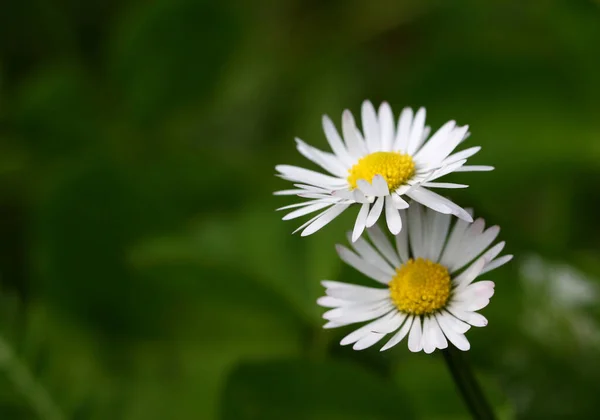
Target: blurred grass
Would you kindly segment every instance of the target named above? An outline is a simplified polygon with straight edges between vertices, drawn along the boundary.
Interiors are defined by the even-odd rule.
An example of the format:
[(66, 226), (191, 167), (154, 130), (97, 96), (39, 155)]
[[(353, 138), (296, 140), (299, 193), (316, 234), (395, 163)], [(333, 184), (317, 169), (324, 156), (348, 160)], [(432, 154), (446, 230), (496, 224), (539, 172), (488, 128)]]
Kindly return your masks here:
[[(520, 256), (531, 254), (577, 267), (596, 285), (600, 276), (599, 248), (600, 112), (600, 4), (591, 0), (418, 2), (308, 1), (217, 3), (199, 0), (111, 1), (9, 0), (0, 4), (0, 309), (0, 333), (16, 359), (0, 359), (0, 419), (38, 419), (36, 404), (9, 373), (18, 359), (67, 419), (170, 419), (469, 418), (438, 356), (411, 355), (402, 345), (383, 355), (374, 350), (357, 353), (336, 344), (346, 331), (322, 331), (315, 299), (321, 294), (319, 279), (365, 280), (337, 260), (332, 244), (341, 240), (354, 215), (346, 214), (315, 236), (301, 239), (290, 234), (298, 222), (282, 222), (274, 209), (289, 202), (270, 193), (286, 184), (273, 176), (275, 163), (307, 164), (294, 150), (294, 135), (326, 149), (319, 118), (327, 112), (337, 123), (344, 107), (357, 112), (362, 100), (389, 101), (397, 113), (404, 106), (426, 106), (433, 129), (452, 117), (471, 126), (469, 145), (483, 145), (474, 164), (493, 164), (498, 170), (478, 176), (455, 175), (472, 187), (452, 193), (455, 199), (501, 227), (515, 262), (489, 276), (497, 282), (496, 295), (485, 314), (491, 322), (486, 329), (468, 332), (474, 348), (469, 354), (502, 418), (592, 418), (599, 408), (594, 385), (600, 377), (597, 346), (591, 336), (598, 331), (598, 312), (593, 304), (564, 313), (542, 294), (526, 292)], [(553, 332), (531, 334), (536, 317), (555, 319)], [(578, 330), (582, 318), (589, 330)]]

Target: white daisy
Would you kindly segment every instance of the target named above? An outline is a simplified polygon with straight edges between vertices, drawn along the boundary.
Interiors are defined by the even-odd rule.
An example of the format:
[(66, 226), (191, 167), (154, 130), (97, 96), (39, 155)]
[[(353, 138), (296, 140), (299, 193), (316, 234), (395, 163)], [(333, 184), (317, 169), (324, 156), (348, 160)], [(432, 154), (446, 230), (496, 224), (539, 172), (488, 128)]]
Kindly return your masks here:
[(399, 210), (407, 208), (409, 204), (402, 196), (406, 195), (413, 200), (444, 214), (453, 214), (464, 220), (471, 222), (472, 218), (464, 209), (427, 188), (463, 188), (468, 186), (461, 184), (433, 182), (439, 178), (452, 172), (483, 171), (493, 170), (491, 166), (465, 166), (467, 159), (479, 151), (481, 147), (473, 147), (451, 154), (458, 145), (469, 136), (468, 126), (457, 127), (455, 121), (449, 121), (429, 138), (430, 127), (425, 126), (425, 108), (420, 108), (414, 116), (412, 108), (405, 108), (400, 115), (396, 129), (391, 108), (388, 103), (382, 103), (377, 113), (369, 100), (362, 103), (362, 126), (364, 134), (357, 128), (352, 113), (346, 109), (342, 116), (342, 139), (329, 117), (323, 115), (323, 129), (333, 153), (321, 151), (296, 138), (298, 152), (331, 174), (329, 175), (290, 165), (280, 165), (276, 167), (279, 176), (294, 183), (295, 189), (278, 191), (276, 195), (296, 195), (310, 200), (283, 207), (277, 210), (295, 209), (282, 218), (288, 220), (319, 211), (319, 214), (298, 228), (303, 237), (314, 233), (355, 203), (361, 204), (352, 235), (353, 242), (361, 235), (365, 228), (373, 226), (384, 210), (389, 230), (395, 235), (403, 228)]
[(494, 291), (494, 283), (488, 280), (473, 282), (477, 277), (508, 262), (513, 255), (498, 256), (506, 243), (501, 242), (489, 248), (499, 233), (498, 225), (485, 229), (485, 222), (481, 218), (471, 224), (459, 219), (448, 236), (451, 217), (425, 208), (415, 203), (407, 210), (408, 226), (395, 236), (396, 248), (392, 246), (381, 229), (376, 225), (366, 231), (373, 245), (361, 238), (352, 244), (354, 252), (338, 244), (337, 251), (342, 260), (365, 275), (386, 286), (378, 288), (368, 287), (333, 281), (323, 281), (327, 295), (318, 299), (318, 305), (331, 309), (322, 316), (328, 321), (323, 328), (332, 328), (370, 321), (342, 339), (341, 345), (353, 344), (355, 350), (365, 349), (380, 341), (388, 334), (394, 334), (380, 350), (385, 350), (397, 344), (408, 334), (408, 348), (414, 352), (423, 350), (427, 353), (446, 348), (449, 341), (460, 350), (468, 350), (470, 345), (464, 334), (472, 326), (481, 327), (487, 325), (486, 318), (475, 312), (487, 306)]

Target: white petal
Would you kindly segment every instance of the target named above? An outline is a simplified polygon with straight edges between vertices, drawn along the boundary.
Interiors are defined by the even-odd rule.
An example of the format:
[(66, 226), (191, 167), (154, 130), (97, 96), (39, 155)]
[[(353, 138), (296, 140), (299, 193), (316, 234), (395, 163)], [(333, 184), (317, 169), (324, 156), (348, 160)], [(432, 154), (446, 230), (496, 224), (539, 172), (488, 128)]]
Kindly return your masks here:
[(324, 214), (328, 211), (332, 209), (330, 208), (326, 210), (325, 210), (321, 213), (318, 214), (310, 219), (300, 226), (294, 230), (292, 234), (294, 234), (304, 229), (311, 224), (321, 217)]
[(482, 315), (478, 313), (474, 312), (467, 311), (465, 307), (459, 303), (453, 303), (448, 306), (447, 310), (453, 315), (457, 318), (473, 326), (479, 327), (483, 327), (487, 325), (487, 319)]
[(335, 154), (347, 167), (351, 167), (355, 162), (355, 161), (350, 155), (339, 134), (330, 118), (324, 114), (322, 121), (323, 129), (329, 144)]
[(430, 354), (434, 351), (436, 347), (434, 342), (434, 338), (432, 333), (431, 324), (430, 318), (426, 316), (423, 321), (423, 329), (421, 339), (421, 344), (423, 349), (426, 354)]
[(381, 134), (381, 151), (392, 151), (393, 142), (395, 133), (394, 132), (394, 117), (390, 105), (386, 102), (384, 102), (380, 105), (378, 115)]
[(457, 332), (449, 326), (446, 322), (445, 317), (438, 316), (436, 319), (444, 334), (447, 338), (454, 346), (460, 350), (465, 351), (470, 350), (470, 344), (466, 338), (463, 334)]
[(381, 137), (379, 124), (375, 110), (371, 102), (367, 100), (362, 103), (361, 111), (363, 131), (365, 136), (367, 148), (370, 154), (381, 150), (381, 143), (380, 139)]
[(394, 151), (398, 151), (404, 153), (408, 150), (409, 137), (413, 120), (413, 110), (407, 106), (403, 110), (399, 118), (397, 132), (393, 148)]
[(391, 311), (390, 314), (387, 314), (361, 327), (345, 336), (340, 342), (342, 346), (354, 343), (366, 336), (371, 332), (373, 332), (375, 328), (387, 319), (394, 315)]
[(477, 153), (481, 150), (481, 146), (476, 146), (461, 151), (453, 154), (449, 156), (443, 161), (443, 165), (447, 165), (470, 157)]
[(438, 323), (435, 316), (431, 316), (431, 320), (430, 327), (431, 331), (432, 339), (436, 347), (440, 349), (444, 349), (448, 347), (448, 343), (445, 336)]
[(394, 203), (394, 207), (399, 210), (406, 209), (409, 207), (409, 203), (406, 201), (396, 193), (395, 193), (391, 195), (391, 197)]
[(391, 312), (367, 324), (352, 332), (343, 338), (340, 343), (342, 345), (346, 345), (354, 343), (368, 336), (373, 332), (386, 335), (385, 333), (378, 331), (381, 327), (386, 325), (392, 318), (394, 318), (397, 312), (392, 310)]
[(480, 274), (484, 274), (505, 264), (511, 260), (512, 260), (513, 256), (514, 255), (505, 255), (493, 261), (492, 261), (484, 267)]
[(300, 217), (332, 205), (332, 203), (328, 202), (318, 202), (313, 204), (312, 204), (291, 212), (284, 216), (281, 220), (290, 220), (295, 218)]
[(373, 332), (384, 333), (390, 333), (396, 331), (402, 324), (406, 318), (408, 314), (398, 312), (396, 311), (394, 315), (390, 319), (385, 321), (373, 328)]
[(469, 186), (465, 184), (449, 183), (448, 183), (426, 182), (422, 184), (424, 187), (433, 188), (444, 188), (451, 189), (466, 188)]
[(422, 187), (415, 187), (408, 192), (407, 195), (416, 201), (427, 207), (439, 212), (446, 214), (452, 214), (452, 209), (444, 204), (443, 201), (438, 199), (437, 194), (430, 191)]
[(462, 166), (454, 171), (455, 172), (475, 172), (486, 171), (490, 171), (494, 170), (494, 166), (474, 165), (470, 165), (466, 166)]
[[(408, 184), (400, 186), (396, 191), (394, 191), (396, 195), (401, 196), (411, 189), (412, 187), (412, 185), (411, 185)], [(407, 208), (408, 208), (408, 206), (404, 207)]]
[(442, 177), (455, 171), (466, 163), (466, 159), (464, 159), (459, 161), (446, 165), (441, 166), (428, 176), (427, 181), (428, 182), (435, 180)]
[(325, 319), (340, 323), (355, 323), (367, 321), (380, 317), (396, 307), (392, 303), (388, 302), (387, 305), (384, 305), (375, 309), (364, 311), (348, 310), (340, 311), (347, 308), (338, 308), (330, 310), (323, 315)]
[(330, 193), (328, 192), (332, 190), (331, 189), (327, 189), (310, 185), (302, 184), (297, 184), (299, 183), (293, 185), (299, 189), (292, 190), (288, 190), (278, 191), (273, 194), (276, 195), (288, 195), (297, 194), (301, 192), (305, 192), (308, 191), (313, 192)]
[[(341, 202), (343, 201), (350, 202), (357, 202), (359, 203), (368, 202), (368, 200), (361, 200), (361, 196), (356, 194), (357, 190), (341, 189), (331, 191), (330, 196), (335, 199)], [(304, 194), (299, 194), (300, 196), (304, 196)]]
[(473, 220), (470, 214), (465, 210), (451, 201), (440, 195), (422, 187), (414, 187), (407, 193), (410, 197), (431, 208), (442, 213), (449, 214), (451, 213), (455, 215), (459, 218), (472, 223)]
[(376, 223), (380, 216), (383, 208), (386, 197), (379, 197), (375, 202), (375, 203), (372, 207), (367, 218), (366, 223), (367, 227), (371, 227), (372, 226)]
[(468, 127), (455, 128), (455, 121), (449, 121), (440, 128), (414, 157), (415, 161), (424, 167), (429, 167), (436, 166), (452, 152), (461, 141), (468, 129)]
[(431, 127), (429, 126), (425, 126), (423, 131), (422, 138), (421, 144), (422, 143), (424, 143), (427, 138), (428, 138), (431, 131)]
[(425, 108), (421, 107), (417, 112), (414, 119), (411, 129), (411, 131), (408, 143), (407, 152), (410, 155), (414, 155), (421, 145), (423, 141), (423, 134), (426, 115)]
[(455, 224), (450, 235), (447, 243), (443, 251), (440, 261), (441, 264), (447, 267), (453, 262), (455, 253), (459, 251), (459, 248), (465, 234), (470, 225), (468, 222), (462, 220), (458, 220)]
[(408, 316), (405, 322), (402, 327), (381, 349), (382, 352), (394, 346), (400, 342), (407, 335), (411, 328), (415, 316)]
[(340, 299), (358, 302), (376, 301), (389, 298), (389, 290), (386, 288), (376, 288), (334, 281), (327, 280), (320, 282), (326, 289), (326, 295)]
[(353, 115), (349, 110), (344, 110), (342, 117), (342, 129), (347, 148), (350, 154), (354, 159), (359, 158), (367, 153), (366, 147), (364, 143), (357, 134), (357, 130)]
[(465, 136), (468, 131), (468, 126), (464, 126), (462, 127), (458, 127), (453, 130), (452, 131), (445, 142), (443, 142), (439, 148), (433, 148), (429, 157), (425, 158), (432, 166), (439, 166), (448, 156), (463, 140)]
[(378, 197), (379, 196), (386, 196), (390, 194), (389, 189), (387, 183), (383, 177), (384, 176), (378, 174), (378, 175), (374, 176), (372, 180), (372, 184), (375, 189), (376, 189)]
[(308, 193), (302, 192), (304, 193), (297, 193), (298, 197), (318, 200), (323, 201), (328, 201), (332, 203), (341, 203), (341, 202), (340, 198), (328, 193), (327, 194), (315, 193)]
[(415, 156), (415, 160), (418, 160), (423, 163), (430, 162), (437, 152), (446, 148), (446, 146), (456, 125), (455, 121), (452, 120), (447, 122), (435, 132), (427, 142)]
[(418, 352), (422, 350), (422, 342), (421, 338), (422, 334), (421, 320), (419, 316), (416, 316), (415, 318), (409, 334), (408, 347), (411, 352)]
[(389, 265), (385, 259), (364, 239), (360, 238), (352, 244), (353, 247), (360, 257), (374, 266), (380, 269), (390, 276), (390, 278), (394, 276), (395, 272), (394, 268)]
[(352, 303), (353, 302), (329, 296), (322, 296), (317, 299), (317, 304), (320, 306), (328, 308), (335, 308), (341, 306), (348, 305)]
[(357, 202), (362, 203), (367, 203), (371, 204), (373, 200), (368, 199), (364, 194), (363, 192), (358, 189), (354, 189), (352, 192), (353, 199)]
[(353, 349), (359, 351), (367, 348), (370, 347), (375, 344), (382, 339), (385, 335), (385, 334), (378, 333), (374, 332), (371, 332), (366, 336), (362, 338), (357, 342), (354, 344)]
[(397, 254), (386, 236), (378, 225), (374, 225), (366, 231), (369, 237), (379, 252), (391, 263), (393, 267), (400, 267), (401, 262)]
[(355, 289), (363, 291), (368, 290), (383, 290), (385, 289), (374, 288), (366, 286), (357, 285), (355, 284), (337, 281), (331, 280), (321, 280), (321, 284), (328, 289)]
[(423, 253), (419, 256), (430, 260), (432, 259), (431, 254), (432, 254), (431, 250), (432, 244), (433, 246), (431, 239), (433, 235), (433, 228), (435, 216), (438, 212), (435, 211), (429, 208), (424, 208), (422, 215), (422, 231), (423, 249)]
[(486, 261), (490, 262), (499, 255), (499, 254), (503, 249), (505, 245), (505, 244), (504, 240), (495, 245), (484, 253), (482, 256)]
[(274, 192), (273, 195), (281, 196), (290, 195), (296, 195), (301, 192), (305, 191), (306, 190), (298, 189), (290, 189), (288, 190), (282, 190)]
[(482, 234), (485, 226), (485, 222), (482, 218), (478, 218), (463, 231), (461, 238), (452, 244), (449, 242), (446, 250), (448, 255), (446, 255), (447, 266), (451, 272), (455, 271), (455, 267), (458, 262), (458, 260), (465, 251), (478, 236)]
[[(362, 300), (354, 301), (347, 305), (344, 305), (331, 309), (323, 314), (323, 318), (335, 321), (335, 318), (337, 318), (356, 315), (362, 313), (379, 311), (381, 308), (393, 306), (389, 297), (377, 300), (369, 301)], [(461, 307), (462, 303), (457, 302), (455, 307)]]
[(429, 244), (428, 258), (432, 261), (438, 261), (444, 244), (446, 240), (451, 219), (449, 215), (444, 214), (437, 212), (431, 212), (432, 214), (430, 229), (431, 233), (430, 237), (426, 240)]
[(462, 291), (453, 296), (452, 303), (459, 304), (464, 307), (466, 311), (470, 311), (472, 312), (480, 310), (488, 305), (490, 300), (494, 293), (494, 284), (490, 281), (482, 281), (472, 284)]
[[(407, 229), (402, 229), (399, 234), (395, 235), (395, 242), (398, 255), (403, 263), (407, 262), (409, 258), (408, 237), (408, 231), (411, 227), (410, 222), (409, 218), (409, 225)], [(407, 213), (404, 211), (399, 211), (401, 219), (407, 220)]]
[(344, 200), (357, 201), (359, 200), (355, 200), (354, 190), (344, 189), (337, 189), (339, 190), (331, 191), (331, 196), (336, 198), (339, 200)]
[[(372, 297), (368, 300), (362, 297), (355, 298), (358, 300), (347, 300), (332, 296), (329, 296), (329, 293), (352, 296), (353, 291), (343, 290), (335, 290), (333, 291), (327, 291), (328, 295), (320, 297), (319, 303), (323, 302), (322, 307), (330, 309), (322, 315), (326, 319), (342, 324), (340, 317), (351, 313), (355, 313), (360, 310), (362, 312), (369, 311), (373, 311), (382, 307), (386, 306), (386, 303), (389, 303), (389, 295), (377, 300)], [(343, 305), (331, 306), (335, 303), (343, 303)], [(339, 311), (333, 313), (329, 313), (335, 309), (339, 309)], [(343, 324), (345, 325), (353, 323), (354, 321)]]
[(365, 275), (377, 281), (387, 285), (391, 279), (389, 275), (379, 268), (367, 262), (348, 249), (340, 245), (336, 245), (336, 249), (341, 259), (349, 265)]
[(478, 313), (474, 312), (465, 312), (465, 316), (463, 320), (473, 326), (478, 327), (484, 327), (488, 325), (488, 320), (482, 315)]
[(326, 225), (338, 216), (349, 207), (349, 204), (337, 204), (324, 212), (315, 220), (302, 231), (301, 236), (307, 236), (316, 232), (320, 229)]
[(399, 233), (402, 229), (402, 220), (399, 212), (396, 208), (393, 201), (392, 197), (388, 196), (389, 197), (385, 197), (385, 210), (387, 226), (391, 233), (395, 235)]
[[(404, 194), (413, 187), (418, 186), (425, 182), (429, 181), (431, 177), (435, 170), (421, 170), (417, 169), (414, 174), (401, 188), (404, 187), (402, 194)], [(395, 191), (400, 194), (399, 190)]]
[(361, 208), (357, 216), (354, 227), (351, 240), (353, 242), (357, 240), (362, 234), (366, 226), (366, 222), (369, 211), (370, 205), (367, 203), (362, 204)]
[(370, 196), (378, 196), (377, 191), (373, 185), (369, 182), (363, 179), (359, 179), (358, 181), (357, 179), (357, 185), (358, 187), (365, 195)]
[(465, 288), (478, 276), (479, 276), (486, 262), (483, 258), (480, 258), (473, 263), (464, 271), (460, 275), (453, 279), (453, 283), (455, 286), (457, 292)]
[(492, 226), (468, 242), (463, 244), (464, 246), (462, 252), (458, 252), (455, 256), (456, 260), (452, 266), (451, 272), (457, 270), (463, 267), (483, 252), (487, 248), (488, 248), (496, 238), (500, 230), (499, 226)]
[(337, 178), (307, 169), (289, 165), (277, 165), (276, 168), (280, 173), (282, 178), (295, 182), (300, 182), (325, 188), (330, 188), (334, 189), (345, 185), (348, 182), (344, 179)]
[(484, 308), (489, 304), (490, 300), (491, 299), (487, 298), (479, 297), (480, 298), (476, 298), (469, 302), (470, 303), (466, 306), (466, 310), (471, 311), (476, 311), (480, 310)]
[(455, 295), (452, 300), (456, 300), (464, 302), (468, 302), (473, 299), (480, 297), (486, 298), (490, 298), (494, 295), (495, 286), (494, 282), (487, 280), (483, 280), (471, 284)]
[(337, 177), (341, 177), (343, 178), (347, 176), (348, 169), (335, 155), (321, 151), (307, 144), (300, 139), (296, 137), (297, 146), (297, 150), (304, 156), (324, 169)]
[(488, 325), (488, 320), (482, 315), (478, 313), (474, 312), (467, 312), (468, 316), (469, 317), (463, 320), (471, 325), (477, 327), (484, 327)]
[(294, 186), (301, 189), (311, 192), (313, 192), (330, 193), (331, 189), (327, 188), (320, 187), (312, 185), (305, 184), (299, 183), (295, 183)]
[(466, 333), (471, 327), (470, 325), (459, 319), (454, 316), (448, 312), (442, 309), (441, 313), (436, 314), (436, 317), (444, 317), (446, 323), (450, 327), (455, 331), (462, 334)]
[(305, 201), (298, 203), (296, 203), (277, 208), (276, 211), (280, 211), (285, 210), (302, 207), (304, 207), (318, 203), (330, 203), (326, 200), (308, 200), (310, 201)]
[(413, 257), (416, 258), (425, 254), (423, 232), (424, 234), (423, 215), (423, 208), (418, 205), (411, 205), (407, 211), (408, 217), (409, 229), (408, 236), (410, 247)]
[(363, 318), (366, 314), (379, 313), (385, 308), (390, 308), (391, 303), (389, 299), (367, 302), (354, 302), (350, 304), (336, 307), (325, 312), (322, 316), (325, 319), (337, 322), (359, 322), (354, 320), (354, 318)]
[(361, 144), (364, 149), (364, 154), (368, 154), (368, 150), (366, 144), (366, 143), (362, 134), (358, 127), (355, 126), (355, 134), (358, 139), (359, 139), (359, 143)]

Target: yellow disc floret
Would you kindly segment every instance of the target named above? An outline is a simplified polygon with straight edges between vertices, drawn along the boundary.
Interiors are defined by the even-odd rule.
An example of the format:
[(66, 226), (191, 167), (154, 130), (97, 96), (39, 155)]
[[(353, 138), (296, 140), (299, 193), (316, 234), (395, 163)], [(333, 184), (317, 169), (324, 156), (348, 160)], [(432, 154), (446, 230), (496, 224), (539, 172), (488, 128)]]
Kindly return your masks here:
[(411, 259), (406, 263), (396, 270), (396, 274), (389, 284), (391, 298), (397, 307), (399, 311), (415, 315), (430, 314), (444, 307), (449, 297), (451, 288), (451, 282), (450, 275), (446, 267), (423, 258), (418, 258), (415, 260)]
[(399, 187), (407, 182), (413, 175), (415, 171), (415, 165), (410, 155), (396, 152), (374, 152), (360, 159), (349, 171), (349, 175), (347, 179), (352, 189), (357, 188), (357, 181), (362, 179), (369, 182), (377, 175), (381, 175), (387, 183), (390, 192), (394, 191)]

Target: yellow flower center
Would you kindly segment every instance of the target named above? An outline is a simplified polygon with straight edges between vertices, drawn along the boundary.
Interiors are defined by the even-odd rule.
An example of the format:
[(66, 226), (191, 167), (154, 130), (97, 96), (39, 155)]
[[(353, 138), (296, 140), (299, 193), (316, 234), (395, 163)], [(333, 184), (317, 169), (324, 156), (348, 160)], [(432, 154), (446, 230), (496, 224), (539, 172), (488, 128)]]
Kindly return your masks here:
[(357, 181), (363, 179), (369, 182), (377, 175), (381, 175), (387, 183), (390, 192), (394, 191), (409, 180), (413, 175), (415, 171), (415, 165), (410, 155), (396, 152), (374, 152), (360, 159), (349, 171), (349, 175), (347, 179), (352, 189), (357, 188)]
[(432, 313), (444, 307), (449, 297), (451, 288), (451, 282), (450, 275), (446, 267), (423, 258), (419, 258), (415, 260), (411, 259), (405, 264), (396, 270), (396, 274), (389, 284), (391, 298), (397, 307), (399, 311), (415, 315), (428, 314)]

